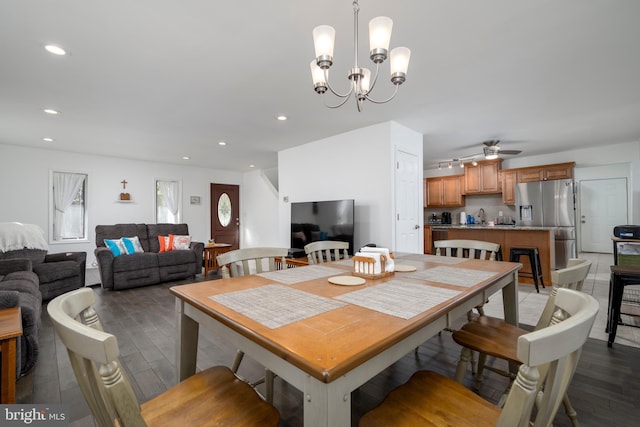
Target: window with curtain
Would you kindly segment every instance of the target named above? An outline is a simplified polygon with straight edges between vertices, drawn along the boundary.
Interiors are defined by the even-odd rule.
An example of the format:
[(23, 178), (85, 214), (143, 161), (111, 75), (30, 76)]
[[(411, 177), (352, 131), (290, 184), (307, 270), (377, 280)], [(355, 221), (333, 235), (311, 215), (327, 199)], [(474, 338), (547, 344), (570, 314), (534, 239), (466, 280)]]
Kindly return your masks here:
[(79, 173), (52, 171), (50, 178), (51, 184), (50, 211), (50, 237), (51, 243), (66, 243), (76, 241), (86, 241), (88, 232), (88, 224), (86, 200), (87, 200), (87, 184), (88, 174)]
[(156, 223), (181, 223), (181, 181), (163, 180), (158, 179), (156, 182)]

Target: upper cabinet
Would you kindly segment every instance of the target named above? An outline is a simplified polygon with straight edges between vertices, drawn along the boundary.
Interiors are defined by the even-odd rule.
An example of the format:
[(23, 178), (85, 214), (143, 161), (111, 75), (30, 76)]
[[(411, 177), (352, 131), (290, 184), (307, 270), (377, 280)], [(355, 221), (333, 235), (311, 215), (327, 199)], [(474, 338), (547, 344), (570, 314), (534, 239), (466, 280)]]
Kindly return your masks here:
[(506, 205), (515, 205), (516, 200), (515, 193), (515, 185), (517, 181), (517, 170), (501, 170), (500, 175), (502, 187), (502, 203)]
[(466, 195), (483, 194), (495, 194), (501, 192), (501, 183), (499, 179), (499, 172), (502, 159), (497, 159), (493, 160), (488, 160), (478, 161), (476, 167), (469, 163), (465, 163), (465, 175), (464, 173), (465, 185), (464, 187)]
[(464, 206), (464, 198), (462, 192), (463, 179), (464, 175), (447, 176), (424, 179), (425, 198), (425, 207), (457, 207)]
[(518, 183), (532, 182), (549, 180), (572, 179), (575, 162), (567, 162), (558, 164), (542, 165), (538, 166), (513, 169), (500, 170), (502, 189), (502, 200), (505, 205), (515, 205), (515, 185)]
[(517, 177), (517, 182), (530, 182), (550, 180), (569, 179), (573, 179), (573, 170), (576, 162), (574, 162), (555, 164), (524, 168), (517, 169), (518, 176)]

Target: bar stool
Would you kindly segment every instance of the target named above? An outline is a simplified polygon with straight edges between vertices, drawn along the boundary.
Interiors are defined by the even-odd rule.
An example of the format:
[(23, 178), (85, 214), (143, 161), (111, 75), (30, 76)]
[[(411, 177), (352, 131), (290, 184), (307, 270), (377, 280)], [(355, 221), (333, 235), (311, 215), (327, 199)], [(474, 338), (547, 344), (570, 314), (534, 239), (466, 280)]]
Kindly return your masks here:
[(531, 273), (525, 272), (521, 272), (518, 274), (533, 278), (536, 291), (539, 293), (539, 283), (545, 288), (538, 248), (536, 247), (510, 247), (510, 262), (519, 262), (521, 256), (528, 256), (531, 267)]

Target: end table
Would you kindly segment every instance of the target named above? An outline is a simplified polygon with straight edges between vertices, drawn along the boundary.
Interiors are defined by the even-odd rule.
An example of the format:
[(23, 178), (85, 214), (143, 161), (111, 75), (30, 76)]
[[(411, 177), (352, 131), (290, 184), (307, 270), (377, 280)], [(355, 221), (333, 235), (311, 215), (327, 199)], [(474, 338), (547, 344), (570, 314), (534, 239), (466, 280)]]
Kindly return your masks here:
[(215, 243), (210, 245), (205, 244), (204, 251), (204, 277), (207, 278), (209, 271), (219, 269), (217, 262), (217, 255), (230, 251), (232, 246), (231, 244), (221, 243)]
[(17, 337), (21, 336), (23, 332), (22, 328), (20, 307), (14, 307), (0, 310), (0, 350), (1, 354), (0, 363), (0, 404), (14, 404), (16, 399), (16, 375)]

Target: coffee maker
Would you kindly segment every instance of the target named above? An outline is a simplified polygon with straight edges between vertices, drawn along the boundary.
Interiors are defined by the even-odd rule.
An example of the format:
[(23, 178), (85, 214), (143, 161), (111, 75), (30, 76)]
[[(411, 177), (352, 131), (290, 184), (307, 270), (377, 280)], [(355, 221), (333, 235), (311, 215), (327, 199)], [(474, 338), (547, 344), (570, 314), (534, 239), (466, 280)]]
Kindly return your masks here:
[(450, 224), (452, 223), (451, 218), (451, 212), (442, 212), (442, 218), (441, 223), (444, 224)]

